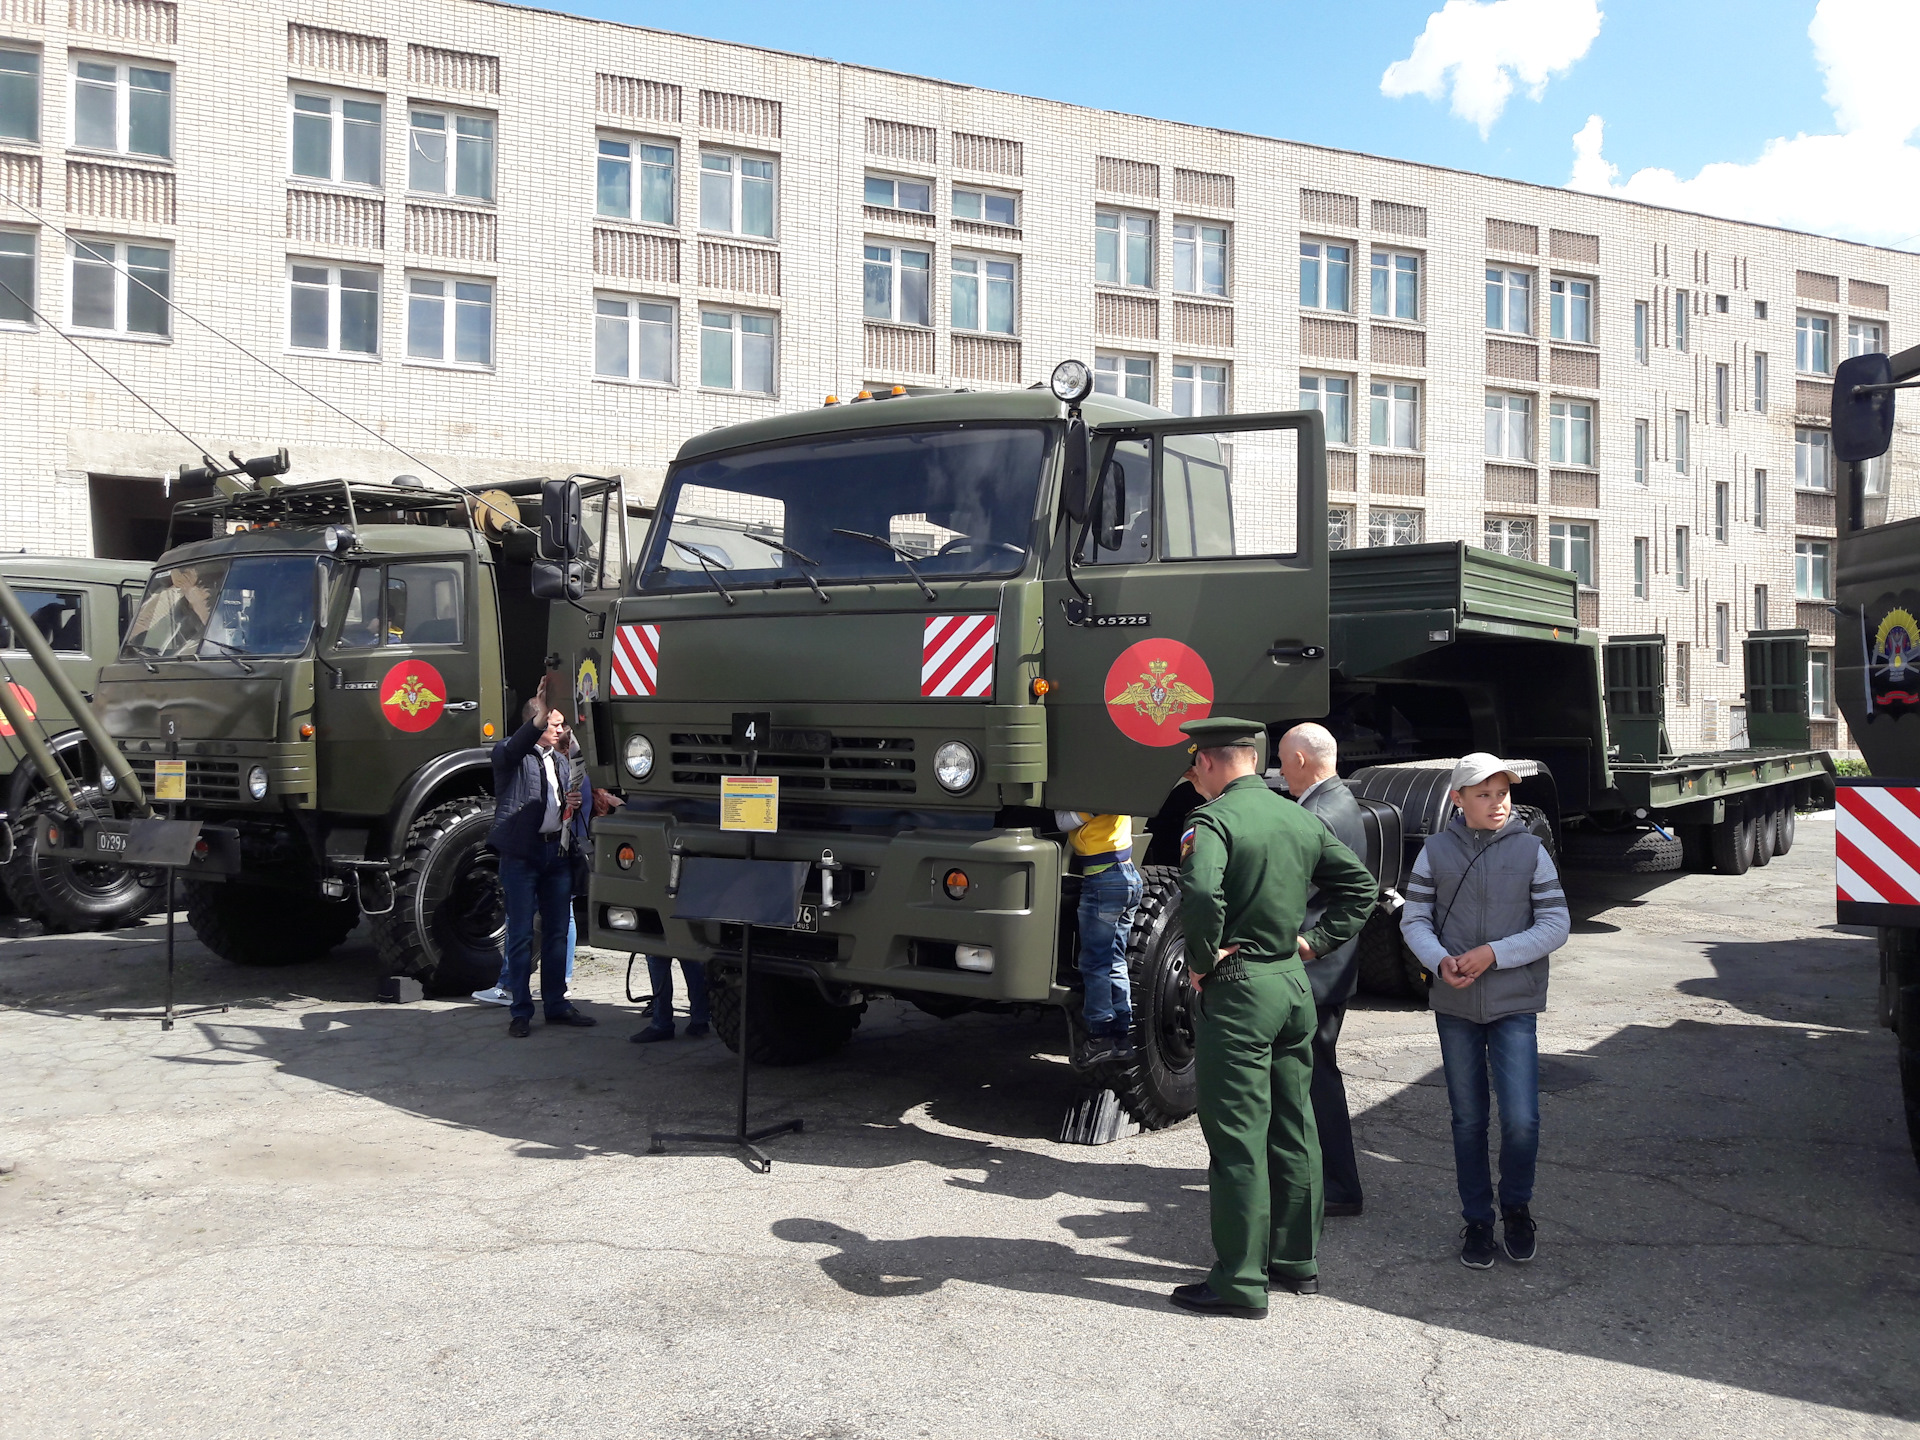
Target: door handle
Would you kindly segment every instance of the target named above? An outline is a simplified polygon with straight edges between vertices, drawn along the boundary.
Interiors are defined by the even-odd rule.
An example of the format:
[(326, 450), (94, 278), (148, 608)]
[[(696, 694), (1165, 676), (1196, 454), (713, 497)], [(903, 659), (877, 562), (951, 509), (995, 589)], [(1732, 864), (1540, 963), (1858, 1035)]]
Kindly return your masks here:
[(1319, 645), (1279, 642), (1266, 652), (1268, 657), (1278, 662), (1286, 662), (1298, 660), (1317, 660), (1325, 657), (1327, 651)]
[(466, 712), (476, 710), (479, 702), (469, 700), (452, 702), (445, 705), (444, 710), (448, 712)]

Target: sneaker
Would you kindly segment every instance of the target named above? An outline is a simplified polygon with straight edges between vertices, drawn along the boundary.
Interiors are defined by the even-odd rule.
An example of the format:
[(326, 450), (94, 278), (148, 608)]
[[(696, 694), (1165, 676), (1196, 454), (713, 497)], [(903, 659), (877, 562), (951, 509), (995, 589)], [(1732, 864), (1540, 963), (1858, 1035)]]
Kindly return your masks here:
[(1463, 1243), (1460, 1255), (1460, 1262), (1469, 1268), (1480, 1269), (1491, 1268), (1494, 1263), (1496, 1252), (1493, 1226), (1491, 1222), (1469, 1222), (1462, 1228)]
[(1508, 1258), (1516, 1263), (1529, 1263), (1535, 1258), (1537, 1251), (1536, 1233), (1538, 1225), (1531, 1219), (1527, 1206), (1503, 1207), (1503, 1223), (1502, 1246)]
[(1116, 1042), (1112, 1037), (1096, 1036), (1088, 1039), (1075, 1057), (1075, 1066), (1080, 1069), (1089, 1069), (1116, 1058)]
[(1112, 1059), (1119, 1062), (1130, 1062), (1136, 1058), (1136, 1049), (1131, 1038), (1131, 1025), (1109, 1038), (1113, 1051)]
[(474, 992), (471, 998), (482, 1003), (505, 1006), (511, 1004), (512, 996), (508, 990), (496, 984), (492, 987)]
[(710, 1034), (710, 1025), (706, 1022), (689, 1022), (684, 1032), (685, 1038), (704, 1038)]

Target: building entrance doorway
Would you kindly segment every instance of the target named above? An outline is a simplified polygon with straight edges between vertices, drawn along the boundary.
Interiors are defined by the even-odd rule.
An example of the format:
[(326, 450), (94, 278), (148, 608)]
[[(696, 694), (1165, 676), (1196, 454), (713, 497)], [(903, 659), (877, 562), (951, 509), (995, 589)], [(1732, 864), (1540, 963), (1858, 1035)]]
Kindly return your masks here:
[[(182, 500), (203, 498), (212, 494), (211, 484), (184, 485), (175, 479), (170, 488), (159, 479), (90, 474), (88, 480), (94, 555), (101, 558), (157, 560), (166, 548), (169, 522), (174, 506)], [(211, 537), (210, 520), (184, 521), (174, 527), (173, 544)]]

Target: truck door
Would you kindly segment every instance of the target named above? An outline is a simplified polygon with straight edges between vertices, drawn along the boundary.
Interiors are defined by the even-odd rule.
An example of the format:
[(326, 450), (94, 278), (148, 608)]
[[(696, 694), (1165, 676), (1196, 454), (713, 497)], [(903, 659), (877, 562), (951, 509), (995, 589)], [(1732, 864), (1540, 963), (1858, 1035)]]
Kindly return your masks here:
[(469, 553), (369, 560), (346, 572), (320, 656), (316, 745), (321, 808), (345, 814), (385, 815), (406, 779), (436, 755), (480, 744), (479, 631), (474, 557)]
[[(103, 625), (91, 616), (111, 592), (84, 584), (25, 578), (9, 578), (14, 593), (73, 684), (84, 693), (93, 690), (102, 660), (111, 659), (118, 646), (112, 642), (112, 616), (107, 616)], [(0, 664), (16, 695), (37, 718), (48, 735), (70, 728), (72, 721), (18, 637), (0, 619)], [(12, 727), (0, 717), (0, 749), (12, 758), (8, 770), (25, 758), (24, 747), (15, 739)], [(102, 643), (110, 646), (102, 653), (94, 653)]]
[[(1047, 583), (1045, 666), (1051, 766), (1048, 805), (1151, 815), (1188, 764), (1180, 723), (1211, 714), (1239, 715), (1275, 726), (1326, 714), (1329, 625), (1324, 431), (1317, 411), (1127, 423), (1094, 428), (1091, 503), (1086, 525), (1062, 523)], [(1078, 556), (1069, 573), (1066, 552), (1071, 545)]]

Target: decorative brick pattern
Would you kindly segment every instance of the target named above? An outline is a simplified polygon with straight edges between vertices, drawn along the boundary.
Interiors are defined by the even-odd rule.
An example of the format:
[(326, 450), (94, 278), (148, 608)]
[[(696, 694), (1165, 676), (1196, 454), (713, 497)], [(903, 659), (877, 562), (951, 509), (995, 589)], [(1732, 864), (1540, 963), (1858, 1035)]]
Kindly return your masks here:
[(1596, 472), (1587, 471), (1552, 469), (1549, 478), (1549, 493), (1551, 506), (1587, 509), (1597, 509), (1599, 505), (1599, 480)]
[[(879, 225), (932, 230), (936, 225), (936, 217), (931, 213), (870, 205), (864, 205), (863, 213), (866, 219)], [(1001, 227), (981, 227), (986, 228), (1005, 228)]]
[(1599, 625), (1600, 597), (1598, 589), (1582, 588), (1577, 591), (1577, 619), (1581, 628), (1589, 630), (1597, 629)]
[(1539, 254), (1539, 231), (1537, 226), (1489, 217), (1486, 222), (1486, 242), (1489, 248), (1532, 255)]
[(935, 128), (897, 121), (868, 117), (865, 124), (866, 151), (870, 155), (901, 160), (915, 165), (934, 166), (937, 162), (937, 132)]
[(1354, 322), (1334, 320), (1303, 314), (1300, 318), (1300, 348), (1302, 355), (1321, 359), (1356, 360), (1358, 355), (1357, 326)]
[(1374, 324), (1370, 326), (1369, 343), (1372, 361), (1376, 364), (1398, 367), (1424, 368), (1426, 364), (1426, 336), (1423, 331), (1399, 327)]
[(1230, 348), (1234, 342), (1234, 314), (1232, 306), (1208, 305), (1177, 301), (1173, 305), (1173, 340), (1176, 345), (1192, 345), (1216, 348)]
[(1157, 339), (1159, 335), (1159, 302), (1149, 297), (1100, 291), (1095, 294), (1095, 333), (1102, 336), (1130, 339)]
[(600, 227), (593, 230), (594, 272), (597, 277), (638, 282), (645, 285), (677, 285), (681, 278), (680, 252), (682, 243), (673, 237), (647, 232)]
[(1486, 369), (1488, 374), (1497, 378), (1526, 382), (1537, 382), (1539, 378), (1539, 347), (1535, 345), (1489, 338), (1486, 343)]
[(700, 93), (700, 121), (702, 128), (758, 138), (780, 139), (782, 131), (782, 107), (780, 102), (753, 96), (702, 89)]
[(1848, 303), (1855, 307), (1882, 310), (1887, 310), (1890, 306), (1889, 287), (1884, 284), (1849, 278), (1848, 283)]
[[(962, 219), (950, 220), (951, 230), (955, 235), (980, 237), (990, 243), (1008, 244), (1021, 242), (1023, 235), (1022, 229)], [(867, 207), (869, 217), (880, 207)]]
[(447, 91), (493, 94), (499, 93), (499, 60), (495, 56), (415, 44), (408, 46), (408, 77), (410, 83)]
[(496, 217), (493, 213), (454, 207), (408, 204), (405, 209), (407, 254), (492, 265), (496, 259)]
[(1538, 474), (1532, 467), (1496, 464), (1489, 464), (1485, 466), (1484, 495), (1488, 502), (1506, 505), (1535, 505), (1538, 500)]
[(780, 251), (769, 247), (737, 245), (702, 240), (699, 245), (699, 276), (702, 287), (744, 294), (778, 297), (781, 292)]
[(934, 374), (934, 338), (931, 330), (866, 322), (864, 328), (864, 357), (867, 374), (874, 376), (907, 375), (924, 376)]
[(177, 39), (177, 6), (164, 0), (69, 0), (68, 27), (80, 33), (157, 45), (173, 45)]
[(1826, 274), (1798, 269), (1795, 274), (1795, 295), (1801, 299), (1834, 304), (1839, 303), (1839, 279), (1836, 275)]
[(1000, 176), (1018, 177), (1023, 174), (1023, 144), (1019, 141), (956, 131), (952, 136), (954, 166), (959, 169)]
[(1095, 174), (1096, 189), (1104, 192), (1150, 199), (1157, 199), (1160, 193), (1160, 166), (1151, 163), (1098, 155), (1096, 159)]
[(1832, 389), (1830, 383), (1801, 379), (1795, 385), (1796, 414), (1801, 417), (1816, 420), (1823, 424), (1830, 423)]
[(680, 86), (650, 79), (599, 72), (596, 76), (596, 108), (601, 115), (644, 124), (680, 124), (682, 117), (682, 90)]
[(1304, 188), (1300, 191), (1301, 223), (1307, 226), (1329, 226), (1347, 230), (1357, 230), (1359, 221), (1359, 202), (1356, 196)]
[(288, 65), (292, 69), (381, 79), (387, 75), (387, 42), (382, 38), (291, 22), (287, 30)]
[(1800, 527), (1832, 530), (1835, 526), (1836, 508), (1835, 496), (1830, 493), (1795, 491), (1795, 524)]
[(0, 20), (29, 25), (39, 25), (44, 23), (44, 0), (0, 0)]
[(286, 238), (300, 248), (314, 246), (362, 250), (381, 250), (385, 247), (384, 204), (379, 199), (326, 192), (291, 190), (287, 192)]
[(66, 165), (66, 209), (70, 215), (152, 226), (172, 225), (175, 220), (175, 186), (173, 173), (72, 160)]
[(1424, 496), (1426, 492), (1425, 457), (1421, 455), (1377, 452), (1371, 455), (1369, 463), (1370, 491), (1376, 495), (1403, 496)]
[(1219, 209), (1230, 209), (1234, 206), (1235, 184), (1233, 175), (1175, 168), (1173, 180), (1173, 202), (1180, 206), (1198, 206)]
[(39, 155), (0, 151), (0, 193), (13, 197), (36, 209), (40, 207), (42, 194), (42, 163)]
[(956, 378), (995, 384), (1019, 384), (1021, 374), (1021, 346), (1020, 341), (957, 333), (953, 337), (953, 371)]
[(1600, 243), (1597, 235), (1555, 229), (1551, 229), (1549, 235), (1549, 245), (1552, 258), (1580, 264), (1597, 265), (1600, 260)]
[(1330, 491), (1342, 493), (1353, 493), (1357, 487), (1357, 456), (1352, 450), (1335, 450), (1327, 451), (1328, 473), (1328, 483)]
[(1371, 227), (1376, 231), (1421, 238), (1427, 235), (1427, 211), (1425, 207), (1395, 202), (1376, 200), (1371, 203)]
[(1795, 602), (1795, 625), (1808, 631), (1810, 639), (1831, 640), (1834, 636), (1834, 615), (1826, 602)]
[(1600, 384), (1600, 369), (1598, 350), (1552, 347), (1550, 354), (1550, 381), (1553, 385), (1598, 389)]

